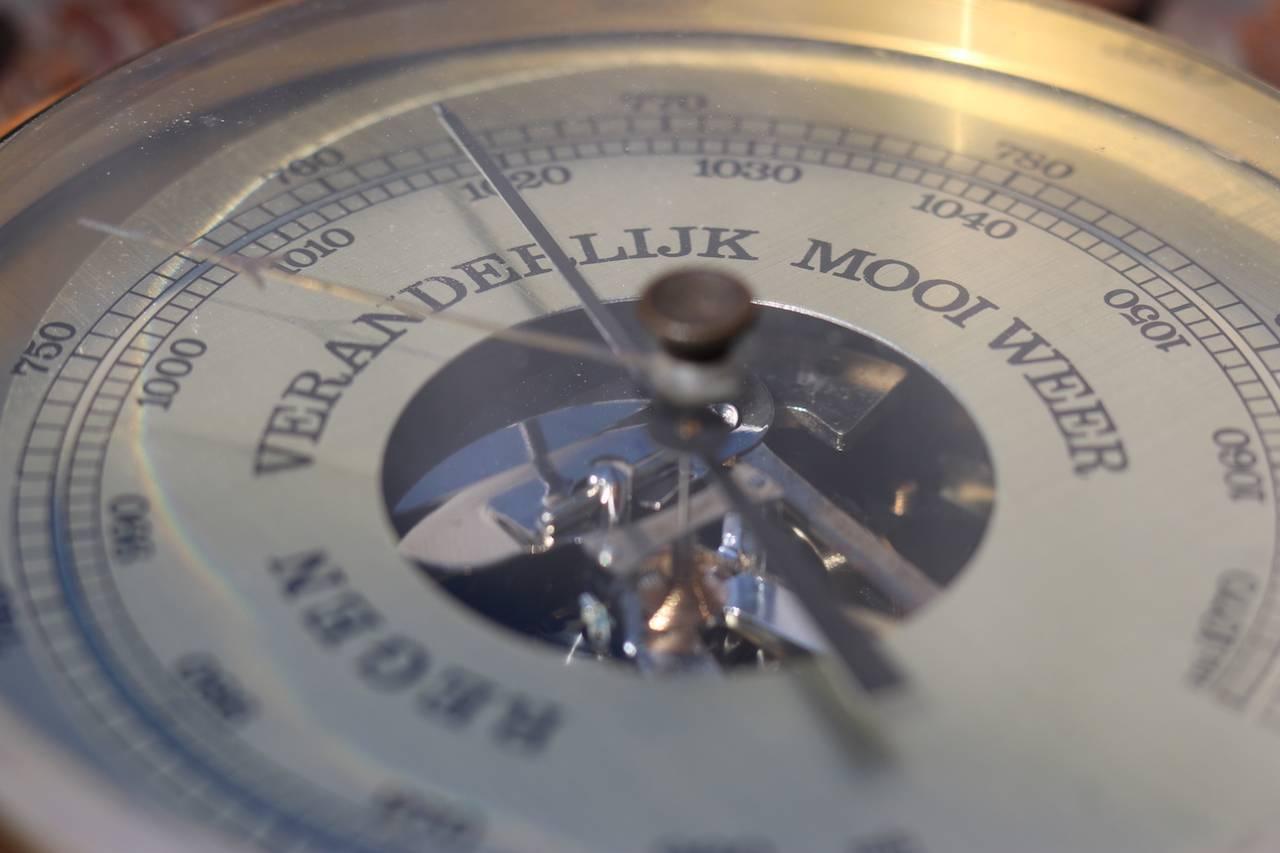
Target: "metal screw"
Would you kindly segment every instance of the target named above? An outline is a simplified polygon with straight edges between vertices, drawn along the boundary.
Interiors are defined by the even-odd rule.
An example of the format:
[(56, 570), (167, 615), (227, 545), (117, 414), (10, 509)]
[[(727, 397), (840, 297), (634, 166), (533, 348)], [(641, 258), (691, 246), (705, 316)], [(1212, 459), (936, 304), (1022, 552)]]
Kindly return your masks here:
[(640, 321), (671, 356), (690, 361), (705, 362), (721, 360), (756, 319), (756, 310), (750, 290), (737, 278), (713, 270), (689, 269), (668, 274), (651, 283), (642, 295), (637, 311)]

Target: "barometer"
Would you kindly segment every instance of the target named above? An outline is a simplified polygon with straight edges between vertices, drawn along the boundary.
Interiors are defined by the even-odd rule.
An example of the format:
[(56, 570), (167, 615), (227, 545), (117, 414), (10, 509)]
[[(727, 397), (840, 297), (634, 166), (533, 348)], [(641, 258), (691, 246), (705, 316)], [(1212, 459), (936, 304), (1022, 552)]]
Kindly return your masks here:
[(1280, 102), (1273, 91), (1118, 21), (1063, 5), (997, 0), (409, 3), (288, 3), (171, 45), (90, 85), (11, 134), (0, 147), (0, 497), (0, 810), (15, 844), (43, 850), (544, 851), (939, 853), (1205, 853), (1277, 849), (1276, 784), (1280, 779), (1280, 586), (1276, 495), (1280, 458)]

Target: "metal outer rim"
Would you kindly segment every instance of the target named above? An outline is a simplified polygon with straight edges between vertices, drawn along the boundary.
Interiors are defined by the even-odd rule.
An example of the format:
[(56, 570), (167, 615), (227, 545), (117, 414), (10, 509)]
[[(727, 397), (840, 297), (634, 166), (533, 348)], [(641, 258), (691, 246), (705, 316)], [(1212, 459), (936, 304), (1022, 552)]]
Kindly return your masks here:
[[(412, 54), (558, 36), (603, 35), (628, 32), (733, 34), (848, 44), (909, 53), (1019, 77), (1103, 102), (1162, 124), (1270, 175), (1280, 176), (1280, 148), (1273, 139), (1280, 122), (1280, 92), (1136, 25), (1054, 0), (898, 0), (893, 4), (852, 4), (842, 0), (781, 4), (773, 0), (662, 0), (624, 5), (595, 0), (549, 0), (535, 8), (515, 2), (498, 17), (490, 5), (461, 0), (365, 0), (339, 19), (332, 4), (301, 5), (300, 0), (287, 0), (275, 8), (250, 14), (153, 52), (87, 86), (30, 119), (0, 141), (0, 232), (11, 218), (96, 162), (86, 151), (115, 151), (189, 111), (181, 91), (211, 79), (228, 100), (258, 90), (264, 80), (279, 84), (342, 68)], [(126, 802), (63, 752), (0, 706), (0, 812), (15, 822), (18, 850), (88, 850), (102, 844), (101, 824), (90, 837), (65, 817), (71, 813), (92, 813), (140, 850), (232, 850), (194, 827), (177, 828)], [(104, 116), (146, 119), (121, 131)], [(314, 61), (301, 73), (286, 57), (307, 54)], [(313, 41), (326, 42), (326, 50), (301, 53)], [(1052, 51), (1034, 36), (1053, 32)], [(175, 85), (174, 72), (186, 75)]]
[(149, 814), (76, 764), (70, 757), (0, 705), (0, 849), (14, 853), (75, 853), (107, 849), (133, 850), (142, 853), (236, 853), (246, 848), (231, 846), (203, 828), (182, 823), (167, 816)]
[[(353, 11), (334, 24), (321, 17), (329, 5), (300, 5), (294, 0), (281, 8), (255, 13), (160, 49), (115, 71), (27, 123), (0, 148), (0, 185), (7, 187), (0, 205), (0, 221), (5, 221), (86, 165), (86, 149), (110, 150), (106, 136), (135, 141), (104, 118), (137, 115), (155, 128), (190, 111), (186, 92), (204, 81), (230, 99), (256, 90), (264, 80), (282, 83), (345, 67), (417, 53), (547, 37), (633, 32), (765, 35), (900, 51), (1013, 75), (1100, 101), (1162, 124), (1271, 175), (1280, 175), (1280, 147), (1273, 144), (1280, 122), (1280, 93), (1249, 76), (1210, 62), (1175, 42), (1116, 17), (1043, 0), (900, 0), (892, 4), (854, 4), (839, 0), (812, 0), (783, 5), (769, 0), (653, 0), (647, 3), (608, 4), (599, 0), (554, 0), (535, 6), (514, 4), (498, 17), (490, 5), (451, 0), (422, 4), (409, 0), (351, 3)], [(324, 41), (324, 50), (308, 52), (314, 61), (301, 72), (284, 57), (301, 54), (312, 41)], [(186, 71), (183, 85), (168, 86), (169, 71)], [(277, 49), (252, 53), (266, 38)], [(228, 84), (227, 64), (234, 62), (237, 70)], [(69, 141), (50, 150), (49, 139)], [(1055, 35), (1051, 43), (1037, 37), (1045, 32)]]

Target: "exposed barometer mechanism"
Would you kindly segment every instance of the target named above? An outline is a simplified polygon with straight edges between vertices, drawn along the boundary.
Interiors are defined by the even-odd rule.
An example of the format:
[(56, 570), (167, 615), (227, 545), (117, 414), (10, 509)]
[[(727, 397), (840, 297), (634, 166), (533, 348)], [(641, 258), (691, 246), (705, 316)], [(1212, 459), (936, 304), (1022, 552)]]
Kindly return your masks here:
[(50, 850), (837, 851), (844, 853), (1216, 853), (1277, 850), (1274, 792), (1280, 761), (1275, 471), (1280, 470), (1280, 163), (1275, 92), (1190, 57), (1149, 34), (1055, 4), (995, 0), (874, 3), (377, 2), (289, 3), (166, 48), (76, 94), (0, 143), (0, 496), (0, 815), (15, 844)]
[[(649, 422), (666, 414), (615, 365), (590, 365), (553, 353), (531, 353), (508, 341), (490, 340), (473, 347), (428, 381), (411, 400), (393, 429), (383, 464), (383, 483), (403, 553), (458, 598), (509, 627), (567, 647), (572, 657), (624, 658), (646, 671), (709, 665), (756, 665), (824, 645), (799, 603), (769, 574), (764, 550), (694, 461), (689, 468), (689, 521), (679, 525), (680, 455), (661, 445)], [(739, 354), (746, 386), (713, 406), (727, 428), (721, 459), (744, 477), (755, 498), (807, 548), (809, 558), (826, 570), (842, 606), (873, 630), (909, 616), (956, 576), (976, 548), (990, 512), (993, 486), (986, 446), (959, 402), (928, 372), (873, 339), (810, 315), (768, 306)], [(591, 329), (582, 313), (572, 311), (535, 323), (548, 334), (588, 337)], [(672, 541), (684, 529), (697, 540), (690, 553), (696, 569), (677, 581)], [(633, 525), (652, 536), (652, 548), (628, 548), (626, 530)], [(632, 302), (611, 304), (621, 323), (634, 318)]]

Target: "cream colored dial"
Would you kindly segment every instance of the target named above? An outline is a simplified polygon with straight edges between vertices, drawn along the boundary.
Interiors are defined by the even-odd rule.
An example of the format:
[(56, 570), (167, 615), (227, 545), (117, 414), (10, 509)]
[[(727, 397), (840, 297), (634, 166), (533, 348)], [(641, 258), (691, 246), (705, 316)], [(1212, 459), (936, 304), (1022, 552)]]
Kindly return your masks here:
[[(576, 39), (551, 39), (513, 10), (509, 40), (412, 57), (405, 22), (448, 20), (437, 9), (349, 10), (352, 29), (398, 59), (252, 92), (164, 119), (136, 152), (115, 152), (74, 179), (130, 182), (115, 198), (52, 194), (11, 218), (0, 238), (40, 315), (4, 328), (13, 359), (0, 426), (3, 490), (10, 509), (0, 615), (0, 695), (121, 788), (229, 837), (278, 849), (1045, 851), (1221, 850), (1267, 828), (1279, 759), (1273, 460), (1280, 447), (1275, 163), (1151, 110), (1054, 76), (1066, 61), (1108, 63), (1275, 126), (1275, 102), (1156, 46), (1039, 6), (917, 2), (902, 8), (972, 28), (968, 43), (942, 50), (906, 13), (848, 12), (848, 29), (825, 31), (843, 13), (814, 7), (772, 36), (701, 9), (673, 13), (689, 34), (583, 5)], [(467, 121), (594, 288), (624, 317), (647, 282), (689, 264), (737, 275), (766, 307), (748, 358), (777, 412), (725, 465), (783, 460), (799, 481), (768, 468), (779, 508), (847, 593), (849, 617), (870, 628), (904, 680), (870, 697), (888, 753), (875, 761), (857, 753), (812, 698), (813, 662), (751, 647), (716, 610), (672, 653), (673, 602), (621, 597), (599, 564), (570, 572), (560, 547), (672, 510), (660, 449), (617, 425), (646, 405), (605, 368), (492, 336), (480, 327), (517, 327), (594, 341), (572, 292), (439, 126), (430, 105), (444, 99)], [(929, 593), (911, 605), (861, 580), (828, 519), (856, 521), (925, 576)], [(719, 512), (710, 524), (720, 596), (770, 571)], [(277, 34), (290, 57), (326, 42), (328, 20), (287, 12), (242, 26), (242, 34)], [(582, 457), (593, 483), (624, 489), (628, 501), (572, 517), (565, 502), (587, 493), (574, 442), (604, 434)], [(1027, 19), (1062, 24), (1033, 75), (1010, 28)], [(289, 276), (323, 278), (388, 300), (380, 307), (289, 285)], [(86, 231), (81, 216), (154, 237), (152, 244)], [(538, 468), (531, 422), (547, 433), (552, 472)], [(12, 166), (39, 124), (0, 149)], [(621, 613), (631, 599), (649, 608), (639, 629)], [(261, 258), (274, 270), (256, 283), (243, 260)], [(509, 579), (490, 567), (519, 557)], [(982, 39), (1010, 45), (1003, 60)]]

